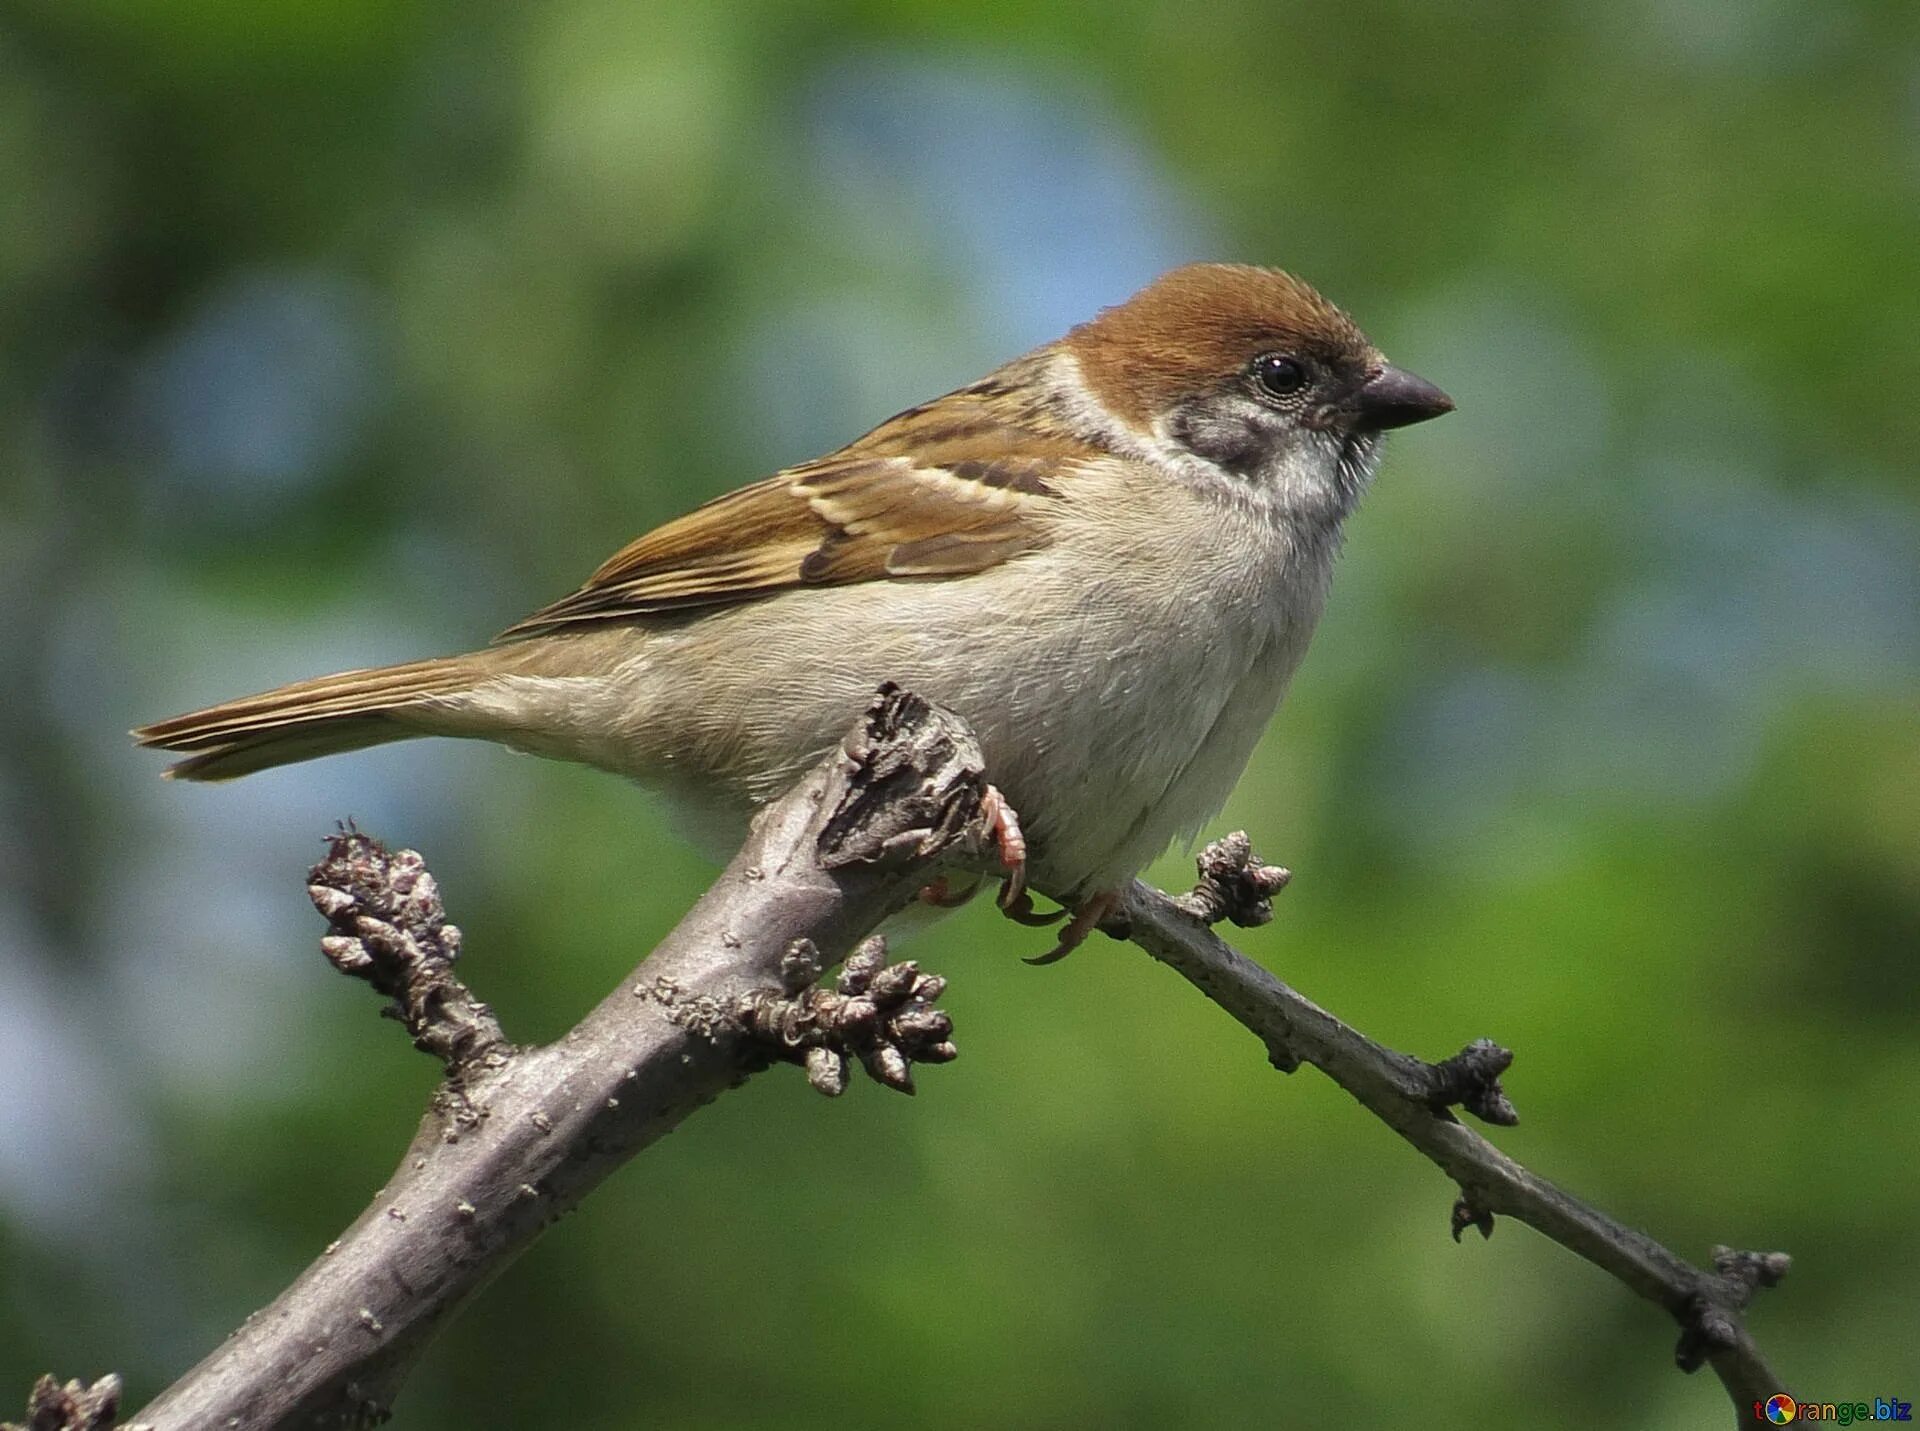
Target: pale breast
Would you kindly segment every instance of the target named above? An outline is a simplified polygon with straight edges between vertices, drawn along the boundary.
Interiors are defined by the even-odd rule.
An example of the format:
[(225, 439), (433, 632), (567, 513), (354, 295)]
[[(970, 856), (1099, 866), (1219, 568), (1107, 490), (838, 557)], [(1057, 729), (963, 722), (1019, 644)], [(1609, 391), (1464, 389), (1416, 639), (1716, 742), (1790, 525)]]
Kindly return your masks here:
[[(1047, 874), (1081, 894), (1129, 878), (1176, 837), (1193, 833), (1224, 804), (1299, 664), (1324, 604), (1330, 555), (1324, 543), (1304, 550), (1264, 511), (1221, 508), (1183, 489), (1157, 485), (1143, 494), (1128, 473), (1129, 522), (1100, 521), (1073, 549), (1109, 573), (1092, 598), (1103, 618), (1067, 624), (1085, 644), (1068, 665), (1084, 673), (1059, 695), (1073, 710), (1061, 724), (1063, 738), (1030, 774), (1047, 827)], [(1076, 748), (1069, 731), (1085, 733)]]

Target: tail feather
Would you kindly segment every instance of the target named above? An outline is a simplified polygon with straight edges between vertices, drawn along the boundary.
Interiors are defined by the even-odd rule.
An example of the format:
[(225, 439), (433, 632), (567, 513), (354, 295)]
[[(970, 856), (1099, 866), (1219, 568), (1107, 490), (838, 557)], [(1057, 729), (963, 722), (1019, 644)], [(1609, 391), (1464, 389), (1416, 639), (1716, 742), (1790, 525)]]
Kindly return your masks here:
[(193, 754), (165, 771), (170, 779), (223, 780), (279, 765), (431, 733), (426, 723), (406, 720), (401, 713), (468, 690), (484, 677), (473, 657), (451, 657), (380, 668), (350, 671), (297, 683), (151, 724), (131, 732), (139, 745)]
[(366, 748), (423, 734), (380, 716), (330, 718), (265, 734), (255, 734), (204, 750), (167, 767), (163, 773), (166, 779), (211, 782), (230, 780), (262, 770), (324, 756)]

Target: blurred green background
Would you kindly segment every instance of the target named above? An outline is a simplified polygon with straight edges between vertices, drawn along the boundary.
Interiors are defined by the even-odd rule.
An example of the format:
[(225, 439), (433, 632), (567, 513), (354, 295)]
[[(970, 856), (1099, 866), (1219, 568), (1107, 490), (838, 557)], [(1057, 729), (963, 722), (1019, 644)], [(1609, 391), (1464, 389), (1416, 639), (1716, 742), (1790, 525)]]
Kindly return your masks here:
[[(432, 1071), (319, 956), (300, 877), (336, 816), (426, 852), (468, 937), (468, 976), (520, 1039), (554, 1037), (626, 971), (710, 878), (646, 794), (599, 775), (444, 742), (395, 747), (210, 788), (167, 787), (122, 734), (133, 723), (317, 671), (466, 647), (566, 589), (626, 538), (716, 492), (813, 454), (1060, 331), (1180, 260), (1216, 256), (1291, 266), (1345, 304), (1396, 359), (1452, 391), (1458, 415), (1398, 439), (1352, 538), (1314, 655), (1221, 822), (1300, 872), (1276, 922), (1239, 942), (1367, 1032), (1431, 1056), (1487, 1033), (1518, 1049), (1511, 1153), (1697, 1259), (1716, 1241), (1792, 1251), (1797, 1269), (1752, 1321), (1800, 1393), (1834, 1399), (1920, 1393), (1920, 494), (1920, 7), (1826, 0), (1291, 4), (755, 3), (5, 0), (0, 13), (0, 657), (0, 1411), (40, 1373), (124, 1373), (138, 1405), (274, 1293), (355, 1214), (401, 1153)], [(617, 1176), (458, 1320), (406, 1390), (398, 1424), (423, 1427), (1715, 1426), (1728, 1417), (1717, 1383), (1672, 1372), (1666, 1319), (1519, 1225), (1454, 1246), (1448, 1183), (1312, 1071), (1280, 1079), (1249, 1036), (1138, 951), (1101, 940), (1047, 972), (1017, 963), (1044, 943), (981, 904), (912, 947), (952, 982), (962, 1057), (906, 1101), (865, 1085), (833, 1104), (779, 1070), (720, 1102)]]

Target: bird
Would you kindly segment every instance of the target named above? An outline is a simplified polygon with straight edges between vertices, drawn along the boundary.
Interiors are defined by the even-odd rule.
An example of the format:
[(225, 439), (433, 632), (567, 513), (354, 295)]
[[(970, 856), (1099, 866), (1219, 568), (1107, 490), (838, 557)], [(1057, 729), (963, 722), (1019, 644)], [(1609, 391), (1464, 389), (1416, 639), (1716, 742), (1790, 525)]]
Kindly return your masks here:
[[(842, 448), (717, 497), (615, 551), (581, 586), (468, 653), (320, 676), (143, 726), (136, 742), (185, 755), (165, 772), (175, 780), (220, 781), (297, 761), (423, 736), (471, 737), (616, 773), (657, 789), (716, 847), (737, 843), (754, 811), (786, 790), (842, 736), (884, 681), (956, 710), (974, 729), (984, 754), (1003, 860), (1002, 907), (1027, 923), (1070, 915), (1045, 963), (1067, 952), (1116, 909), (1123, 885), (1177, 838), (1192, 840), (1225, 803), (1300, 665), (1324, 609), (1344, 524), (1376, 474), (1386, 433), (1453, 410), (1441, 388), (1389, 362), (1343, 310), (1281, 268), (1207, 262), (1178, 268), (1050, 342), (945, 395), (902, 411)], [(959, 903), (979, 886), (957, 894), (941, 883), (923, 892), (931, 904)], [(1061, 907), (1038, 916), (1033, 891)]]

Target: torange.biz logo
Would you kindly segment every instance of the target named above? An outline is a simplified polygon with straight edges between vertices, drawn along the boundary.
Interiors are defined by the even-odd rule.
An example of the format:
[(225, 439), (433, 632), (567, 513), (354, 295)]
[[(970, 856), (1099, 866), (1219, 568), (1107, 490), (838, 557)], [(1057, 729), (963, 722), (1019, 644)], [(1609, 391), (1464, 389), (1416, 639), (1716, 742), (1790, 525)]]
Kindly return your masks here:
[(1875, 1397), (1871, 1400), (1828, 1402), (1798, 1401), (1783, 1393), (1752, 1404), (1754, 1420), (1777, 1425), (1787, 1425), (1799, 1422), (1825, 1422), (1843, 1426), (1869, 1422), (1912, 1422), (1912, 1403), (1894, 1398)]

